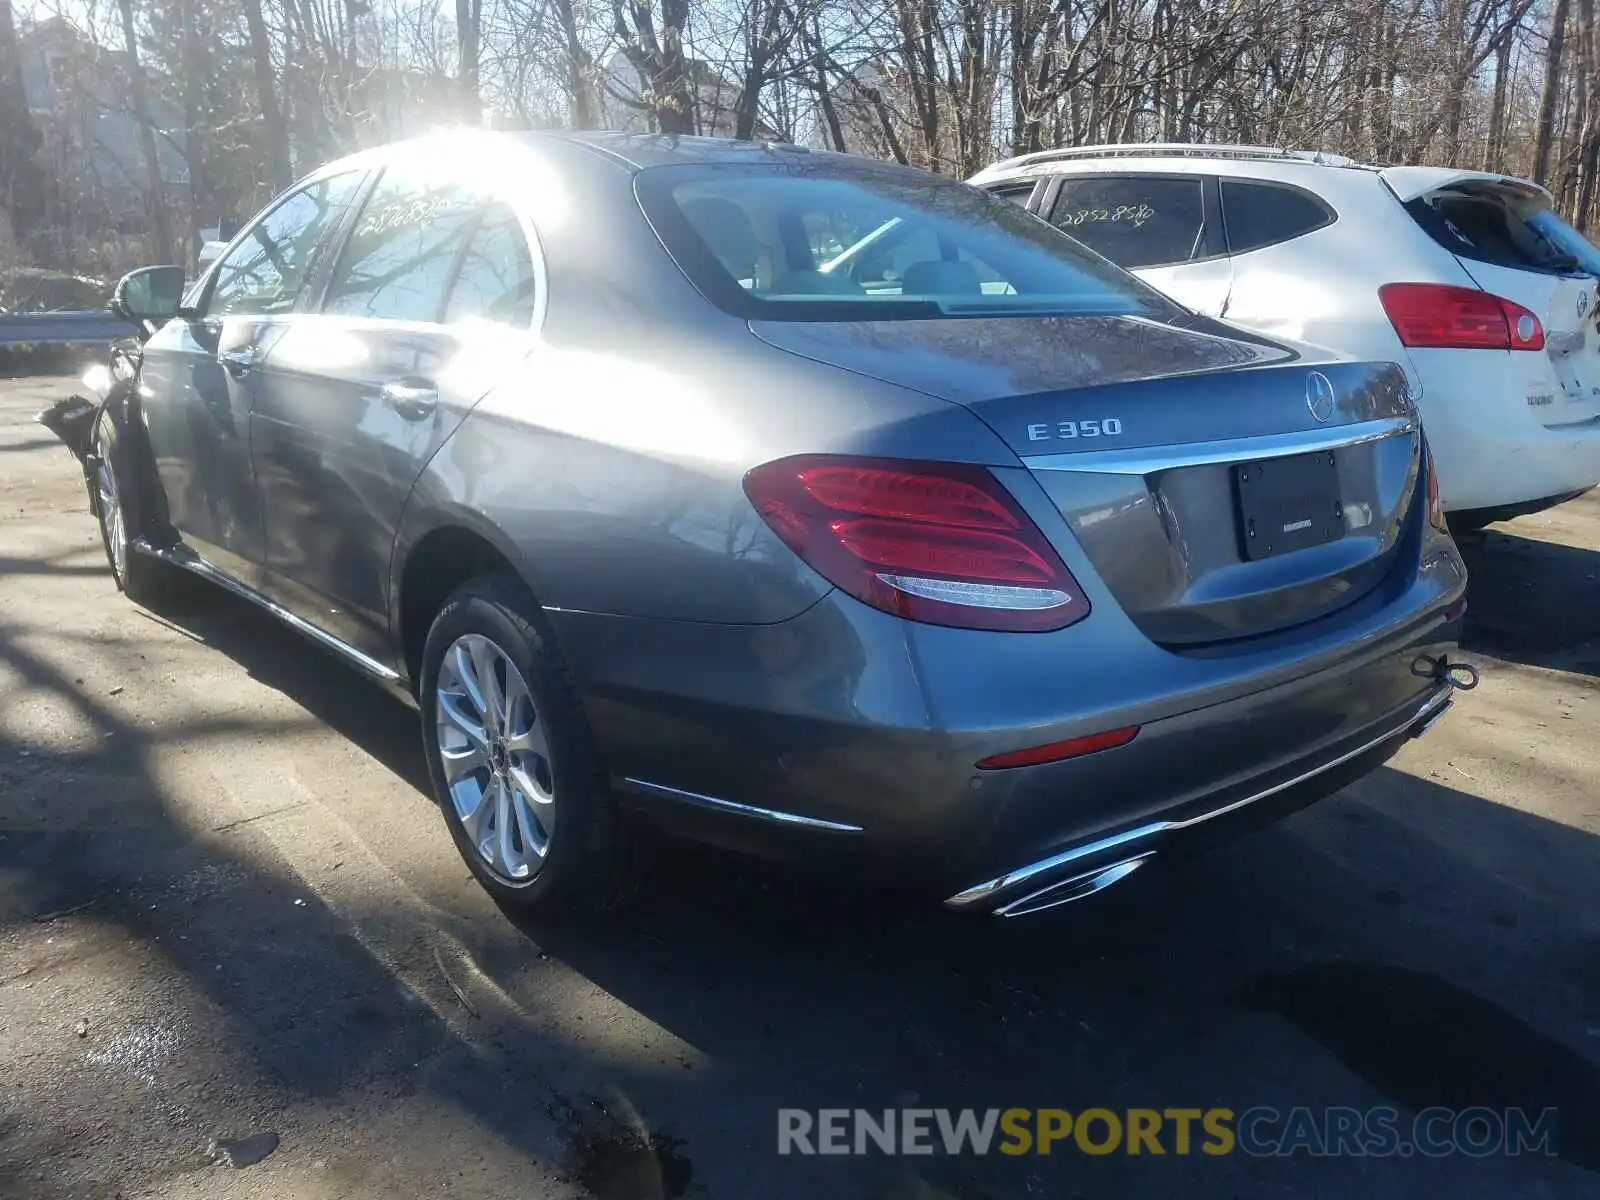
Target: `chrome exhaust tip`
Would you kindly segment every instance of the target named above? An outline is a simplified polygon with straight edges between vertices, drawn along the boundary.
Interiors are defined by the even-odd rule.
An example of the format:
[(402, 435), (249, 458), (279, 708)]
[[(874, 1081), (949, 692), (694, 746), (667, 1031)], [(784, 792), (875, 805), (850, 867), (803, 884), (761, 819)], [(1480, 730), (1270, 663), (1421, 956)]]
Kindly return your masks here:
[(1008, 918), (1030, 915), (1090, 897), (1126, 879), (1155, 856), (1152, 851), (1054, 883), (995, 909), (993, 915)]

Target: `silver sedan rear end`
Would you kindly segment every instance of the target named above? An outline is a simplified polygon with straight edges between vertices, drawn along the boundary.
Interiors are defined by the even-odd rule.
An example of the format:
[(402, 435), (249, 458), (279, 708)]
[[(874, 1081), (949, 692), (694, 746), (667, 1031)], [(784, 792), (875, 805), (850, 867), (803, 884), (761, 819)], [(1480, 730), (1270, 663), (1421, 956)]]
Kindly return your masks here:
[(559, 644), (607, 775), (632, 806), (682, 832), (765, 852), (926, 881), (960, 908), (1020, 914), (1098, 891), (1184, 836), (1304, 803), (1372, 768), (1443, 712), (1466, 575), (1438, 513), (1429, 458), (1400, 371), (1391, 364), (1346, 362), (1250, 336), (1180, 309), (1011, 204), (913, 171), (782, 148), (584, 135), (539, 150), (564, 189), (541, 231), (551, 286), (543, 339), (520, 381), (491, 390), (417, 480), (395, 561), (465, 507), (480, 515), (527, 578)]

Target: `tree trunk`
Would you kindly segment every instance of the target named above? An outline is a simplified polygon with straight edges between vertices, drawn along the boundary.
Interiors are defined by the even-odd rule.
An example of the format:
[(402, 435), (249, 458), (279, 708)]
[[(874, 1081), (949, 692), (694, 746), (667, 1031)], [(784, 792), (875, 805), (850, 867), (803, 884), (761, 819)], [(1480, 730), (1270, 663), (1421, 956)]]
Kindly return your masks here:
[(1578, 0), (1579, 67), (1584, 98), (1584, 117), (1580, 127), (1577, 143), (1577, 194), (1573, 208), (1574, 222), (1580, 231), (1586, 231), (1591, 223), (1596, 187), (1596, 171), (1600, 164), (1600, 79), (1597, 75), (1597, 56), (1594, 0)]
[(0, 0), (0, 210), (0, 236), (22, 232), (44, 216), (44, 197), (43, 174), (38, 158), (40, 138), (28, 106), (10, 0)]
[(1509, 26), (1500, 36), (1496, 57), (1495, 80), (1490, 109), (1483, 166), (1486, 171), (1500, 171), (1503, 165), (1507, 100), (1514, 30)]
[(455, 0), (455, 12), (458, 54), (457, 82), (460, 94), (461, 114), (464, 120), (473, 125), (481, 124), (482, 112), (479, 84), (480, 49), (482, 22), (482, 0)]
[(574, 129), (594, 129), (600, 124), (599, 104), (594, 83), (593, 61), (579, 34), (573, 0), (555, 0), (556, 12), (561, 28), (565, 53), (568, 84), (572, 99), (571, 123)]
[(245, 0), (244, 7), (267, 154), (267, 164), (274, 190), (281, 191), (289, 187), (293, 180), (288, 141), (288, 133), (279, 102), (268, 37), (260, 0)]
[(1556, 0), (1551, 19), (1545, 70), (1540, 98), (1532, 176), (1534, 182), (1543, 185), (1547, 180), (1557, 109), (1561, 102), (1560, 85), (1566, 28), (1568, 22), (1569, 0)]
[(137, 125), (139, 147), (146, 171), (149, 209), (157, 254), (163, 261), (172, 262), (176, 256), (173, 243), (171, 216), (161, 171), (145, 75), (139, 55), (132, 0), (118, 0), (123, 38), (129, 64), (129, 79)]

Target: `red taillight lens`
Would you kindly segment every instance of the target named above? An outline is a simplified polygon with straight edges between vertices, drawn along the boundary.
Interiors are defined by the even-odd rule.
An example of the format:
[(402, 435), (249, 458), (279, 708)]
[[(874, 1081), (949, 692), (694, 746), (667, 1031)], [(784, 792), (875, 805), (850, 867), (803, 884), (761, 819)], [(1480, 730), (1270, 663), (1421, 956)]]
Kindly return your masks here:
[(1139, 732), (1140, 726), (1130, 726), (988, 757), (974, 764), (980, 770), (993, 770), (1035, 765), (1063, 760), (1125, 745), (1132, 741)]
[(825, 456), (798, 456), (755, 467), (745, 476), (744, 490), (760, 515), (790, 548), (829, 581), (872, 606), (916, 621), (978, 629), (1032, 631), (1056, 630), (1087, 616), (1090, 606), (1077, 583), (1038, 528), (985, 468), (964, 464)]
[(1379, 288), (1380, 301), (1401, 341), (1408, 348), (1431, 348), (1539, 350), (1544, 348), (1544, 332), (1537, 315), (1517, 303), (1476, 289), (1446, 285), (1415, 283), (1392, 283)]

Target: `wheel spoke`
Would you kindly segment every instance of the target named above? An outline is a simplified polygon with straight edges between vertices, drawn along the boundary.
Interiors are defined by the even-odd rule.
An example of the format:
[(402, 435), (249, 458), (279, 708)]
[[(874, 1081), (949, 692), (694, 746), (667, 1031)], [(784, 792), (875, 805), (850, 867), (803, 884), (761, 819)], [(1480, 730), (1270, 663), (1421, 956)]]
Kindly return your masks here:
[(541, 784), (536, 771), (530, 769), (522, 763), (513, 761), (510, 771), (511, 780), (517, 789), (532, 802), (541, 805), (552, 805), (554, 800), (553, 793)]
[(530, 721), (527, 729), (510, 732), (506, 738), (506, 744), (508, 751), (517, 756), (530, 755), (547, 758), (549, 753), (548, 741), (542, 723), (530, 707)]
[[(486, 757), (488, 752), (488, 737), (482, 724), (466, 711), (462, 703), (463, 695), (439, 690), (437, 694), (437, 710), (446, 721), (440, 721), (442, 735), (446, 722), (464, 736), (475, 749)], [(444, 748), (441, 736), (441, 754)]]
[[(524, 798), (514, 796), (514, 807), (518, 826), (524, 847), (541, 860), (544, 856), (549, 845), (550, 828), (541, 818), (543, 814), (535, 812)], [(548, 806), (543, 813), (553, 812)]]
[(504, 697), (504, 720), (502, 731), (507, 740), (508, 749), (517, 749), (511, 742), (517, 734), (534, 724), (536, 714), (528, 688), (520, 674), (507, 661), (506, 682)]
[(461, 685), (469, 702), (473, 705), (480, 722), (480, 731), (486, 724), (486, 708), (484, 698), (476, 676), (475, 664), (468, 649), (467, 639), (461, 639), (455, 643), (449, 655), (454, 673)]
[(497, 778), (494, 791), (495, 811), (495, 830), (499, 865), (506, 874), (516, 876), (525, 873), (524, 856), (517, 853), (513, 838), (515, 819), (512, 812), (514, 805), (511, 789)]
[(492, 854), (485, 852), (489, 849), (485, 826), (491, 807), (491, 793), (498, 784), (491, 775), (488, 787), (478, 791), (475, 803), (466, 811), (462, 811), (458, 793), (467, 789), (462, 788), (452, 794), (463, 829), (471, 843), (492, 862)]
[(489, 767), (488, 756), (481, 742), (474, 741), (470, 738), (464, 746), (456, 747), (440, 746), (440, 757), (448, 782), (452, 786), (463, 779)]
[(501, 656), (495, 646), (485, 638), (474, 638), (469, 647), (478, 690), (484, 705), (481, 711), (484, 730), (498, 733), (503, 732), (505, 720), (505, 698), (502, 692), (496, 668)]

